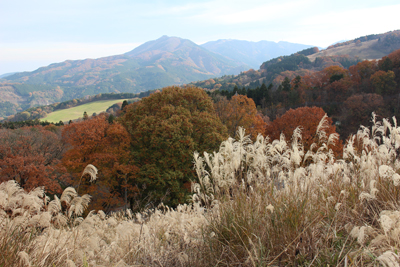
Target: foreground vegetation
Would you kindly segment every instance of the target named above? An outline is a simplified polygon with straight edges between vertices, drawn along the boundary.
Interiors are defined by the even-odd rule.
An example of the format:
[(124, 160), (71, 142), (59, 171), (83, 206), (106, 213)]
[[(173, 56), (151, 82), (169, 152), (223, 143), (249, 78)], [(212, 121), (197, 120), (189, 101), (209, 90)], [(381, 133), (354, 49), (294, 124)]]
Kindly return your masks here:
[[(82, 217), (90, 199), (89, 195), (78, 196), (74, 188), (66, 188), (60, 197), (55, 196), (52, 200), (44, 195), (44, 188), (36, 188), (27, 193), (13, 180), (0, 184), (0, 266), (277, 266), (399, 266), (400, 224), (399, 204), (400, 168), (399, 154), (400, 140), (400, 129), (394, 120), (391, 124), (387, 119), (377, 123), (374, 116), (372, 129), (361, 127), (357, 134), (352, 136), (345, 145), (341, 159), (337, 159), (328, 147), (338, 136), (334, 133), (328, 136), (325, 131), (327, 125), (325, 116), (318, 125), (315, 143), (305, 152), (302, 142), (301, 127), (295, 130), (290, 142), (283, 136), (271, 142), (260, 135), (253, 142), (240, 127), (236, 139), (229, 138), (221, 144), (219, 151), (212, 154), (194, 154), (194, 163), (197, 176), (192, 186), (191, 204), (178, 205), (174, 210), (163, 205), (134, 214), (129, 210), (106, 215), (103, 211), (93, 211)], [(97, 170), (90, 165), (81, 176), (89, 175), (92, 181), (96, 179)]]

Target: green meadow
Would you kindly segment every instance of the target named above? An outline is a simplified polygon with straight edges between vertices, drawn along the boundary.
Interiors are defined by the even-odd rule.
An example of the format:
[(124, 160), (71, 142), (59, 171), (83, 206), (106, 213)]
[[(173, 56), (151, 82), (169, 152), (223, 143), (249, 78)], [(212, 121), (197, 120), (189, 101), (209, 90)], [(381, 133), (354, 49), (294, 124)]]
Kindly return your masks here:
[(116, 103), (122, 102), (129, 99), (114, 99), (112, 100), (104, 100), (88, 103), (70, 108), (66, 109), (58, 110), (54, 112), (50, 113), (45, 117), (41, 119), (42, 121), (55, 122), (63, 121), (64, 122), (77, 119), (83, 117), (83, 113), (86, 111), (89, 116), (90, 116), (94, 113), (98, 114), (107, 110), (111, 106)]

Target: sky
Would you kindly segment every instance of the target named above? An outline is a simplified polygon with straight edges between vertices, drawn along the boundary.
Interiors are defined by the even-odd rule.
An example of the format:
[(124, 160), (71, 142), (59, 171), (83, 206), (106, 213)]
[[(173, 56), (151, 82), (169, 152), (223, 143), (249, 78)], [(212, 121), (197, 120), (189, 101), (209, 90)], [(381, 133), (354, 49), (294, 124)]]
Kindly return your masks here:
[(349, 40), (365, 35), (382, 33), (400, 29), (400, 2), (396, 0), (283, 0), (276, 1), (264, 0), (219, 0), (209, 1), (167, 0), (163, 1), (109, 0), (0, 0), (0, 74), (24, 71), (32, 71), (40, 67), (67, 60), (94, 58), (123, 54), (148, 41), (157, 39), (163, 35), (175, 36), (190, 40), (198, 44), (221, 39), (237, 39), (257, 42), (263, 40), (279, 42), (283, 41), (325, 47), (338, 41)]

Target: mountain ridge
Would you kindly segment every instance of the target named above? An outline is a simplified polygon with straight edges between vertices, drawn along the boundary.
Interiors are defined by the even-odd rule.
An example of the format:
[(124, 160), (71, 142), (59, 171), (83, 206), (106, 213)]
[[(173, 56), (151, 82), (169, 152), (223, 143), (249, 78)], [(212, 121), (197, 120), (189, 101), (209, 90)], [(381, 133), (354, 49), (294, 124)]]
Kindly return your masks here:
[(262, 63), (270, 59), (280, 56), (288, 55), (313, 46), (293, 43), (282, 41), (276, 42), (263, 40), (256, 42), (243, 40), (227, 39), (220, 39), (215, 41), (211, 41), (203, 44), (201, 46), (213, 52), (218, 53), (234, 60), (243, 62), (249, 65), (254, 69), (258, 69)]

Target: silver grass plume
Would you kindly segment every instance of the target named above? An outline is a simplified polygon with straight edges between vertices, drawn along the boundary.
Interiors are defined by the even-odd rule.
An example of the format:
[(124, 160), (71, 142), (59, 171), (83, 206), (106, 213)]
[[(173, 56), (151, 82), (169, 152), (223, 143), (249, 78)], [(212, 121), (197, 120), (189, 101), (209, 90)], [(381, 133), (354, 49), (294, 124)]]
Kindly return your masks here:
[(391, 251), (387, 251), (385, 252), (377, 258), (380, 263), (385, 266), (390, 267), (398, 267), (400, 264), (400, 260), (399, 256), (395, 253)]
[(76, 267), (75, 263), (71, 260), (69, 259), (65, 261), (67, 262), (66, 263), (68, 267)]
[(67, 187), (63, 192), (60, 199), (60, 202), (64, 202), (69, 206), (72, 200), (73, 199), (78, 196), (77, 192), (76, 191), (73, 187)]
[(24, 266), (28, 266), (30, 267), (31, 265), (30, 261), (29, 256), (25, 251), (20, 251), (18, 254), (18, 255)]
[(87, 194), (84, 195), (78, 198), (78, 196), (74, 198), (73, 198), (70, 204), (70, 206), (68, 210), (68, 217), (71, 217), (73, 213), (74, 214), (78, 216), (81, 216), (86, 208), (87, 208), (90, 201), (91, 196)]
[(88, 164), (85, 168), (81, 176), (82, 178), (85, 174), (89, 174), (91, 178), (90, 181), (91, 182), (95, 181), (97, 179), (97, 175), (98, 171), (96, 167), (91, 164)]
[(61, 202), (59, 198), (55, 195), (54, 198), (54, 200), (50, 201), (47, 207), (47, 210), (52, 214), (58, 214), (62, 209)]
[(320, 121), (317, 127), (316, 132), (316, 133), (318, 137), (319, 142), (326, 142), (328, 138), (325, 130), (329, 127), (329, 124), (327, 118), (328, 117), (326, 113)]

